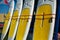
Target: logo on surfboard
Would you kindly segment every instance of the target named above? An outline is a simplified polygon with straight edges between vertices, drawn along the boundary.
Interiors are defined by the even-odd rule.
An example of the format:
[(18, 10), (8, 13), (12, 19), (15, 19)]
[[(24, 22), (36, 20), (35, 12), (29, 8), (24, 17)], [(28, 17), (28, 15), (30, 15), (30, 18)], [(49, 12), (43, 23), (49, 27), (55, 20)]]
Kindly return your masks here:
[(0, 0), (0, 4), (3, 4), (1, 3), (6, 4), (8, 4), (12, 1), (10, 0)]

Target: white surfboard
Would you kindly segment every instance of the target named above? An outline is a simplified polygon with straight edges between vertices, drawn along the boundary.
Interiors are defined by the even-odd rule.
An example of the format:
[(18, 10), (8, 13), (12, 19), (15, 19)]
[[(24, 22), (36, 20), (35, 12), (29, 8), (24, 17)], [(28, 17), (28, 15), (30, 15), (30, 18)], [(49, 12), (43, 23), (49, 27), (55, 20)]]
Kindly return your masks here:
[(13, 15), (12, 21), (10, 27), (8, 38), (8, 40), (14, 40), (14, 38), (15, 38), (18, 26), (21, 13), (23, 4), (23, 0), (17, 0), (16, 7), (16, 8)]
[(6, 19), (4, 25), (1, 37), (1, 40), (3, 40), (5, 37), (8, 31), (11, 21), (13, 13), (14, 7), (14, 0), (12, 0), (10, 6), (8, 14), (6, 15)]
[[(35, 22), (34, 27), (33, 40), (52, 40), (54, 28), (55, 20), (56, 8), (56, 0), (44, 0), (40, 3), (41, 0), (39, 0), (38, 5), (37, 11), (36, 14), (36, 18)], [(52, 22), (49, 21), (53, 20), (52, 21)]]
[(32, 18), (34, 6), (34, 0), (25, 0), (24, 2), (23, 9), (21, 15), (19, 24), (16, 37), (16, 40), (26, 40), (29, 30), (31, 21), (33, 19), (29, 19)]

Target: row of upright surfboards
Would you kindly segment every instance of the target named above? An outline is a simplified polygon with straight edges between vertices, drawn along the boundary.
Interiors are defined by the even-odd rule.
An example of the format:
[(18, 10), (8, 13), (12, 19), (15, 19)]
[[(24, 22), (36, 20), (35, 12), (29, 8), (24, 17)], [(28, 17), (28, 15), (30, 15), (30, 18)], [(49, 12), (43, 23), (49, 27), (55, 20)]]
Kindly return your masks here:
[[(18, 2), (16, 4), (14, 0), (11, 0), (10, 6), (8, 14), (5, 14), (4, 26), (3, 29), (1, 37), (1, 40), (4, 40), (8, 32), (8, 39), (6, 40), (15, 40), (13, 39), (18, 40), (26, 40), (27, 38), (28, 33), (30, 28), (30, 25), (32, 20), (32, 16), (34, 12), (34, 8), (35, 0), (15, 0)], [(33, 38), (32, 40), (53, 40), (53, 35), (54, 29), (55, 19), (56, 15), (55, 17), (56, 13), (56, 0), (38, 0), (37, 10), (35, 14), (35, 20), (34, 25)], [(24, 3), (22, 2), (24, 1)]]

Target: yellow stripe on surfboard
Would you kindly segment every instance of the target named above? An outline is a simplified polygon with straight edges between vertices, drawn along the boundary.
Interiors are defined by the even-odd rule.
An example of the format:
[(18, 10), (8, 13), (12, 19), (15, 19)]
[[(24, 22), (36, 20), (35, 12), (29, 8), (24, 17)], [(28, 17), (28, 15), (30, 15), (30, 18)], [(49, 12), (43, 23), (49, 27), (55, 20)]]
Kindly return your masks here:
[(30, 9), (28, 8), (26, 8), (22, 10), (22, 13), (20, 17), (20, 21), (18, 27), (16, 38), (16, 40), (23, 40), (23, 38), (26, 28), (29, 16), (28, 16), (30, 13)]
[(13, 16), (10, 27), (9, 34), (9, 38), (11, 38), (12, 37), (14, 33), (13, 33), (15, 29), (16, 23), (18, 16), (18, 10), (16, 10), (13, 15)]
[(4, 34), (8, 23), (10, 15), (10, 11), (9, 13), (5, 15), (4, 26), (4, 28), (2, 34)]
[[(36, 16), (36, 18), (34, 26), (34, 31), (33, 36), (33, 40), (48, 40), (49, 33), (50, 29), (50, 25), (49, 21), (51, 17), (51, 15), (47, 15), (47, 14), (52, 14), (52, 10), (51, 5), (48, 4), (44, 4), (38, 7), (36, 15), (43, 15), (44, 14), (46, 15), (48, 16), (44, 16), (44, 21), (43, 19), (42, 21), (43, 16)], [(41, 20), (36, 19), (38, 18), (41, 19)], [(47, 18), (47, 19), (46, 20), (46, 18)]]

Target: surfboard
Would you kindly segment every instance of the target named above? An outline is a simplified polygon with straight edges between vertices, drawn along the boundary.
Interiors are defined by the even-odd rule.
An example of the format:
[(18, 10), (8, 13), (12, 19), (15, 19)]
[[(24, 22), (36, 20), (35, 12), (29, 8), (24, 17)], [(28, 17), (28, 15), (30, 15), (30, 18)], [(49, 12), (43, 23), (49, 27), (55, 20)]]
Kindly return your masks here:
[(10, 27), (8, 38), (8, 40), (14, 40), (17, 30), (19, 22), (19, 19), (21, 14), (23, 2), (23, 0), (17, 0), (16, 7), (16, 8), (13, 15), (12, 21)]
[(8, 14), (5, 15), (6, 19), (5, 17), (4, 24), (4, 26), (2, 31), (1, 40), (3, 40), (5, 37), (7, 33), (10, 26), (11, 21), (13, 13), (14, 7), (14, 0), (12, 0), (10, 6)]
[[(34, 5), (34, 0), (25, 0), (24, 3), (22, 11), (20, 18), (20, 19), (17, 32), (16, 39), (17, 40), (26, 40), (29, 30), (31, 21), (30, 17), (31, 19), (32, 17)], [(31, 5), (31, 3), (32, 3), (32, 4)]]
[(54, 27), (55, 21), (56, 8), (56, 0), (44, 0), (40, 3), (41, 0), (39, 0), (38, 3), (37, 11), (36, 14), (34, 26), (33, 39), (34, 40), (52, 40), (53, 36)]

